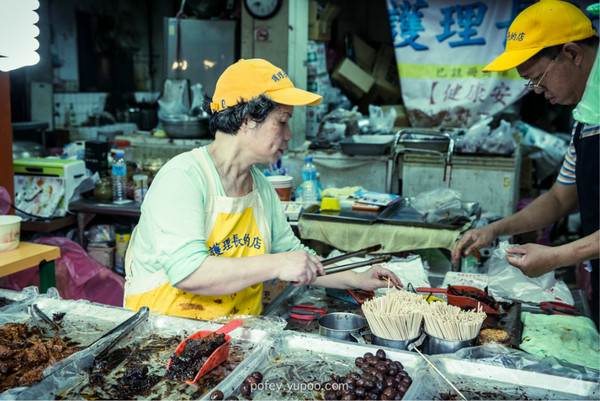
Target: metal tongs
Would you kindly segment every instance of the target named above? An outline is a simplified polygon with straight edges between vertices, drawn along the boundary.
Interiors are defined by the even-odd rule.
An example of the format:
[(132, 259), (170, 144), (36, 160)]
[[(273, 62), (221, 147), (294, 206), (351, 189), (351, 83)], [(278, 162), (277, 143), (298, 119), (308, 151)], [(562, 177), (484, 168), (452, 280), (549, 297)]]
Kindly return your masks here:
[(28, 310), (31, 317), (39, 332), (43, 335), (43, 332), (41, 328), (37, 323), (37, 319), (40, 318), (54, 330), (57, 336), (60, 330), (60, 327), (42, 311), (39, 308), (36, 303), (28, 306)]
[[(344, 265), (336, 266), (324, 269), (326, 274), (331, 274), (353, 269), (356, 268), (375, 264), (387, 262), (392, 259), (390, 255), (384, 255), (364, 261), (351, 263)], [(378, 244), (363, 249), (335, 257), (322, 260), (321, 263), (324, 266), (337, 263), (344, 260), (354, 257), (361, 257), (367, 254), (375, 252), (382, 248), (382, 244)]]

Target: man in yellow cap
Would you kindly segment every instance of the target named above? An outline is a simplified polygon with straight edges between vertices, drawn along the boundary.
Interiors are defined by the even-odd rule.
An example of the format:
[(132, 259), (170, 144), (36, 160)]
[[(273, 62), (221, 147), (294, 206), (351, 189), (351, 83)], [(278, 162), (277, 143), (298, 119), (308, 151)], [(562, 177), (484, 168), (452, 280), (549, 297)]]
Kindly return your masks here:
[(206, 320), (230, 314), (260, 315), (262, 308), (262, 283), (276, 278), (300, 285), (310, 284), (339, 288), (372, 290), (389, 285), (383, 278), (389, 278), (394, 285), (402, 285), (397, 277), (387, 269), (375, 266), (362, 273), (347, 271), (324, 276), (323, 267), (315, 252), (304, 246), (292, 231), (275, 190), (255, 164), (276, 163), (288, 146), (288, 142), (292, 137), (288, 122), (293, 116), (293, 106), (318, 104), (321, 96), (296, 88), (283, 70), (262, 59), (240, 60), (227, 68), (218, 80), (212, 100), (206, 98), (203, 107), (210, 115), (209, 128), (216, 138), (210, 144), (176, 156), (163, 166), (153, 181), (141, 207), (140, 221), (132, 236), (126, 258), (125, 306), (134, 309), (146, 306), (156, 312)]
[[(525, 208), (515, 214), (479, 228), (467, 231), (453, 246), (452, 259), (456, 263), (459, 259), (489, 245), (496, 237), (528, 232), (545, 227), (566, 216), (579, 206), (584, 237), (570, 243), (554, 247), (531, 244), (516, 246), (507, 250), (512, 256), (507, 256), (508, 262), (522, 270), (527, 276), (536, 277), (563, 266), (570, 266), (587, 260), (591, 266), (592, 309), (598, 325), (598, 260), (600, 253), (599, 214), (599, 140), (600, 126), (578, 122), (574, 126), (570, 144), (557, 180), (548, 192), (541, 195)], [(485, 67), (483, 71), (504, 71), (515, 67), (520, 76), (528, 80), (526, 86), (538, 94), (542, 94), (551, 104), (573, 105), (580, 102), (586, 90), (600, 91), (598, 87), (587, 87), (592, 80), (590, 76), (594, 63), (598, 63), (598, 39), (590, 21), (580, 9), (565, 1), (551, 0), (542, 0), (521, 12), (515, 19), (508, 30), (505, 52)]]

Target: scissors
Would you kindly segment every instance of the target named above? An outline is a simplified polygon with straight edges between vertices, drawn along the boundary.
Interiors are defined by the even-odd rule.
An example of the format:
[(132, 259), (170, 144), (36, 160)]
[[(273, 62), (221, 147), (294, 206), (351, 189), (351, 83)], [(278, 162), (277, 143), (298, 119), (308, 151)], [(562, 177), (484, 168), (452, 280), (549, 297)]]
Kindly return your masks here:
[(566, 315), (575, 316), (584, 316), (584, 314), (579, 312), (577, 308), (568, 304), (559, 302), (542, 302), (538, 303), (525, 301), (518, 301), (518, 302), (538, 308), (545, 312), (552, 314)]
[(290, 308), (290, 314), (292, 318), (304, 320), (312, 320), (320, 317), (327, 314), (327, 310), (317, 308), (317, 307), (310, 305), (299, 304), (294, 306)]

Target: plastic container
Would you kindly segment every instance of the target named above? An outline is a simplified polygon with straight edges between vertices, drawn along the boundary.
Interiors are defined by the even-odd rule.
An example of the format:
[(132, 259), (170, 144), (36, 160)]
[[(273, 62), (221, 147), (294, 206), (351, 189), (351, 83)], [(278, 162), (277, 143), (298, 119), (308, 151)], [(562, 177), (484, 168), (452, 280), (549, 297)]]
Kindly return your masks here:
[(115, 257), (114, 268), (117, 273), (124, 275), (125, 273), (124, 269), (125, 257), (126, 250), (130, 239), (131, 234), (129, 230), (120, 229), (116, 231), (115, 236)]
[(134, 200), (138, 203), (142, 203), (143, 199), (144, 199), (148, 189), (148, 176), (145, 174), (137, 174), (132, 177), (135, 183), (134, 194)]
[(276, 175), (274, 176), (267, 176), (267, 178), (277, 193), (281, 201), (290, 201), (291, 199), (292, 185), (293, 181), (293, 177), (285, 175)]
[(20, 230), (22, 217), (11, 215), (0, 215), (0, 251), (8, 251), (13, 250), (18, 248), (20, 243)]
[(302, 169), (302, 200), (305, 202), (312, 202), (316, 203), (318, 199), (317, 174), (316, 166), (313, 163), (312, 157), (305, 157), (305, 163)]
[(113, 196), (113, 202), (123, 202), (127, 200), (127, 194), (126, 196), (127, 186), (127, 168), (125, 160), (123, 158), (123, 151), (115, 151), (115, 158), (113, 161), (111, 168), (112, 174)]

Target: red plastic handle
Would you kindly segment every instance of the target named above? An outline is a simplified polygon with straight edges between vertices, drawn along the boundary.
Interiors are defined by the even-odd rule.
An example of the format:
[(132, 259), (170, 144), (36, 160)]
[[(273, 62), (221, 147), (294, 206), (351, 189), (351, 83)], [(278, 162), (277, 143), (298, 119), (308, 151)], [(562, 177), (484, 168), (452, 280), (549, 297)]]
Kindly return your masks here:
[(243, 321), (239, 319), (234, 319), (228, 323), (217, 330), (216, 329), (215, 333), (220, 334), (225, 334), (243, 325)]
[(418, 292), (431, 293), (446, 293), (448, 289), (444, 288), (431, 288), (423, 287), (419, 287), (415, 290)]
[(563, 309), (570, 310), (578, 313), (578, 309), (568, 304), (557, 302), (541, 302), (541, 306), (548, 306)]

